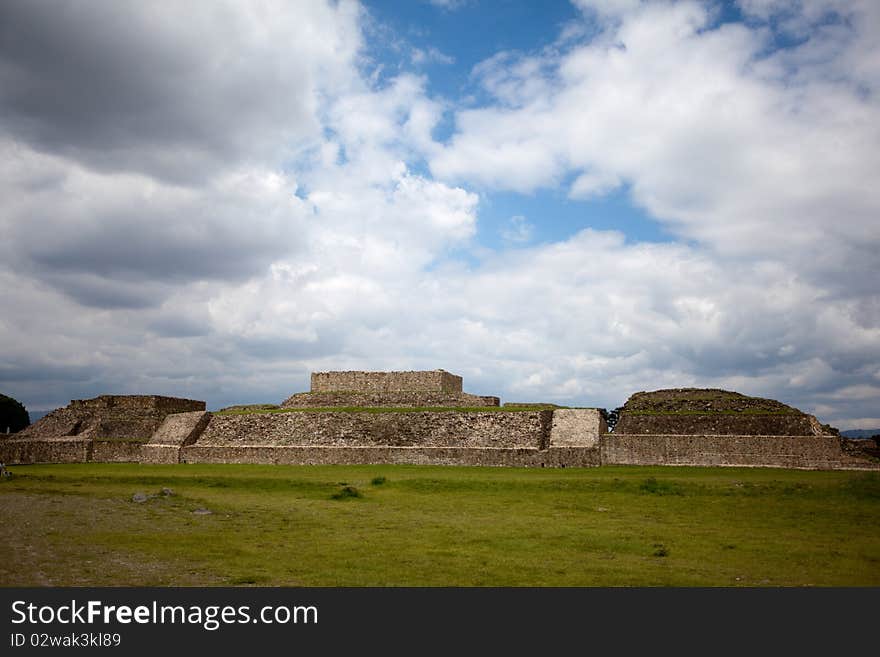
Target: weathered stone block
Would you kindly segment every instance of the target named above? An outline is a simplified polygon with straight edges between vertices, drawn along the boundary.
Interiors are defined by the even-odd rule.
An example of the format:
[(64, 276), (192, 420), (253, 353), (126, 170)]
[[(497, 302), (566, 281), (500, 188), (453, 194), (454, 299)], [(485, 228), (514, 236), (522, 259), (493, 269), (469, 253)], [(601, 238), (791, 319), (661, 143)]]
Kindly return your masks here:
[(144, 443), (137, 441), (95, 441), (92, 445), (89, 460), (93, 462), (136, 462), (140, 461), (140, 454)]
[(474, 395), (457, 392), (405, 391), (392, 391), (390, 392), (319, 392), (297, 393), (282, 402), (281, 407), (285, 408), (308, 407), (316, 408), (331, 407), (496, 407), (500, 405), (499, 397)]
[(61, 438), (45, 440), (19, 439), (0, 439), (0, 462), (7, 464), (62, 463), (79, 463), (88, 461), (91, 448), (91, 440), (76, 438)]
[(146, 444), (142, 446), (140, 453), (140, 462), (151, 464), (175, 464), (180, 462), (180, 457), (181, 447), (176, 445)]
[(387, 446), (357, 447), (259, 446), (203, 446), (197, 444), (181, 449), (181, 463), (245, 463), (311, 465), (324, 464), (386, 464), (493, 466), (522, 467), (585, 467), (599, 465), (599, 449), (577, 448), (553, 448), (546, 450), (527, 448), (453, 447), (391, 447)]
[(781, 414), (723, 414), (719, 413), (705, 414), (633, 414), (622, 412), (615, 431), (626, 434), (715, 435), (808, 435), (813, 433), (813, 424), (809, 415)]
[(378, 372), (352, 371), (316, 372), (311, 374), (311, 392), (384, 392), (407, 391), (440, 392), (462, 392), (462, 378), (443, 370), (424, 371)]
[(160, 426), (151, 437), (150, 444), (183, 446), (195, 442), (209, 423), (212, 414), (204, 411), (193, 411), (195, 412), (178, 413), (167, 415)]
[(600, 435), (607, 432), (607, 428), (601, 414), (598, 409), (554, 409), (552, 417), (552, 424), (550, 436), (550, 447), (594, 447), (598, 445)]

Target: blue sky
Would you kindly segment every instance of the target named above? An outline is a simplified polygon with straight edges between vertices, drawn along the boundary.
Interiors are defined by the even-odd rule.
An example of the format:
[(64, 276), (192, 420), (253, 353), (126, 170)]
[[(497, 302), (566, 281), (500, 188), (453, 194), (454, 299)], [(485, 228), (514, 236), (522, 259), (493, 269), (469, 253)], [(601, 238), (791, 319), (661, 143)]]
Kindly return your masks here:
[[(486, 95), (471, 73), (479, 63), (502, 51), (529, 53), (566, 46), (557, 43), (565, 28), (577, 25), (578, 29), (592, 31), (598, 27), (585, 20), (577, 8), (567, 1), (529, 2), (518, 1), (442, 3), (435, 4), (426, 0), (418, 2), (371, 1), (364, 4), (378, 25), (376, 30), (382, 37), (370, 44), (370, 67), (381, 70), (383, 81), (405, 70), (426, 76), (428, 94), (447, 99), (453, 105), (472, 106), (486, 100)], [(632, 202), (625, 188), (601, 198), (587, 201), (570, 199), (559, 189), (543, 189), (527, 194), (482, 189), (477, 241), (489, 249), (501, 249), (511, 245), (504, 235), (513, 217), (523, 217), (530, 227), (528, 243), (561, 240), (587, 227), (624, 231), (628, 239), (640, 241), (661, 241), (670, 239), (668, 235), (649, 214)], [(450, 110), (433, 133), (436, 139), (444, 142), (454, 131), (454, 115)], [(425, 52), (424, 61), (412, 61), (414, 48)], [(739, 15), (734, 6), (730, 5), (727, 11)]]
[[(602, 29), (596, 14), (581, 11), (567, 0), (550, 0), (543, 2), (466, 0), (450, 2), (371, 0), (364, 3), (372, 22), (368, 29), (367, 58), (364, 68), (368, 75), (376, 75), (380, 86), (404, 71), (425, 77), (427, 95), (443, 99), (449, 105), (432, 133), (436, 141), (445, 142), (455, 133), (455, 109), (478, 106), (491, 101), (473, 73), (476, 66), (500, 52), (539, 54), (545, 51), (566, 51), (580, 42), (577, 36), (563, 38), (568, 30), (578, 35), (593, 35)], [(523, 194), (480, 187), (480, 219), (475, 236), (480, 245), (493, 250), (564, 239), (586, 228), (623, 231), (628, 241), (645, 242), (671, 241), (670, 232), (647, 210), (632, 199), (627, 184), (597, 199), (569, 199), (564, 184)], [(707, 29), (717, 28), (720, 24), (751, 22), (734, 2), (712, 2), (707, 5), (711, 14)], [(801, 43), (807, 38), (778, 31), (779, 17), (773, 16), (761, 26), (773, 31), (763, 56)], [(528, 238), (512, 243), (509, 237), (511, 222), (528, 225)], [(425, 163), (416, 161), (410, 164), (415, 171), (425, 172)], [(828, 11), (825, 22), (837, 20), (835, 13)]]
[(635, 391), (684, 386), (717, 387), (781, 399), (844, 429), (880, 426), (880, 251), (880, 5), (872, 0), (627, 0), (552, 2), (395, 2), (303, 0), (299, 2), (86, 3), (9, 0), (1, 8), (0, 67), (0, 303), (0, 390), (38, 411), (102, 393), (170, 394), (205, 399), (211, 409), (234, 403), (276, 402), (308, 387), (309, 372), (337, 369), (447, 369), (463, 376), (467, 391), (517, 399), (614, 408)]

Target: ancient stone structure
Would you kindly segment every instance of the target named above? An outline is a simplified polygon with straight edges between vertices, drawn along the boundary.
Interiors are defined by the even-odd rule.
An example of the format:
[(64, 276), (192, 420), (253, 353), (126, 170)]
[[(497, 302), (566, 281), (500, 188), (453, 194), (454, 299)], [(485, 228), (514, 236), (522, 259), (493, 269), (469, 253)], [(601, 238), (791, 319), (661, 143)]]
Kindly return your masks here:
[(480, 410), (463, 410), (438, 408), (433, 410), (364, 408), (344, 411), (293, 409), (286, 412), (215, 415), (196, 442), (180, 450), (179, 461), (191, 463), (207, 462), (332, 463), (390, 463), (546, 466), (599, 465), (598, 433), (604, 426), (598, 409), (570, 409), (566, 428), (580, 423), (583, 430), (579, 437), (568, 435), (557, 446), (553, 410), (506, 410), (499, 408)]
[(356, 447), (463, 447), (544, 448), (548, 445), (553, 411), (504, 412), (455, 412), (433, 411), (398, 412), (296, 412), (215, 416), (199, 439), (199, 446), (291, 445), (321, 447), (351, 446)]
[(61, 462), (128, 462), (142, 460), (142, 444), (152, 439), (166, 419), (192, 411), (200, 411), (204, 416), (205, 402), (171, 397), (148, 395), (106, 395), (87, 400), (74, 400), (66, 407), (53, 411), (25, 429), (0, 442), (0, 462), (14, 463)]
[(551, 467), (596, 466), (605, 464), (770, 466), (804, 468), (878, 468), (878, 462), (861, 452), (842, 448), (842, 439), (813, 417), (778, 402), (717, 390), (676, 389), (634, 394), (622, 409), (616, 430), (609, 434), (600, 410), (533, 404), (500, 407), (498, 398), (463, 394), (461, 378), (441, 370), (426, 372), (325, 372), (312, 375), (312, 392), (295, 394), (279, 407), (268, 405), (214, 413), (205, 412), (205, 402), (153, 396), (107, 396), (75, 402), (50, 414), (31, 427), (0, 442), (0, 463), (135, 461), (147, 463), (438, 464)]
[(662, 465), (721, 465), (826, 468), (870, 466), (870, 460), (856, 458), (844, 451), (842, 441), (831, 428), (820, 424), (815, 417), (774, 400), (752, 397), (725, 390), (683, 388), (634, 393), (620, 410), (620, 417), (614, 432), (605, 438), (603, 448), (603, 462), (619, 464)]
[(497, 397), (472, 395), (462, 392), (462, 377), (441, 370), (426, 371), (380, 372), (360, 372), (356, 371), (311, 373), (311, 392), (292, 395), (280, 405), (285, 408), (306, 407), (312, 408), (335, 407), (477, 407), (498, 406), (500, 401)]
[(634, 393), (620, 411), (620, 418), (614, 431), (623, 434), (745, 435), (768, 435), (791, 436), (822, 435), (830, 431), (814, 417), (774, 400), (746, 396), (736, 392), (714, 389), (683, 388)]
[(615, 432), (607, 435), (603, 441), (602, 462), (606, 464), (629, 465), (689, 465), (712, 466), (750, 466), (819, 469), (871, 467), (870, 461), (850, 457), (842, 451), (840, 438), (833, 436), (725, 435), (619, 434)]
[(53, 411), (15, 435), (19, 438), (30, 438), (43, 439), (75, 436), (97, 440), (110, 439), (149, 440), (166, 416), (187, 411), (206, 410), (205, 402), (178, 398), (149, 395), (104, 395), (93, 399), (72, 401), (67, 407)]
[(311, 374), (311, 392), (396, 392), (400, 391), (437, 392), (462, 392), (462, 377), (440, 369), (429, 371), (369, 372), (362, 371), (316, 372)]
[(141, 450), (140, 461), (150, 463), (179, 463), (180, 448), (195, 442), (208, 425), (211, 419), (211, 414), (202, 410), (176, 414), (167, 416), (148, 442)]

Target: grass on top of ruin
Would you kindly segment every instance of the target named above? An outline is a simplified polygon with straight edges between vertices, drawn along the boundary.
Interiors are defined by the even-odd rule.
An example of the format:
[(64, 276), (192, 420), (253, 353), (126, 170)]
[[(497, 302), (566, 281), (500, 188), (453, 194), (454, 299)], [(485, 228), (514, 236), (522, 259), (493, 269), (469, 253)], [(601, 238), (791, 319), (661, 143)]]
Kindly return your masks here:
[(752, 415), (765, 416), (769, 415), (800, 416), (804, 414), (796, 410), (778, 410), (756, 409), (743, 409), (741, 410), (677, 410), (673, 411), (665, 410), (628, 410), (624, 412), (628, 415), (638, 416), (673, 415), (734, 415), (738, 416), (747, 415)]
[(441, 412), (519, 412), (549, 410), (568, 408), (551, 404), (534, 404), (522, 405), (506, 404), (502, 406), (482, 406), (468, 407), (446, 406), (390, 407), (362, 406), (293, 407), (280, 407), (263, 404), (248, 406), (237, 406), (212, 412), (216, 414), (223, 415), (269, 414), (288, 413), (327, 413), (331, 412), (350, 413), (369, 413), (373, 414), (396, 413)]
[(775, 586), (880, 585), (880, 477), (879, 473), (798, 471), (777, 469), (624, 467), (552, 469), (404, 466), (310, 466), (75, 464), (11, 466), (12, 477), (0, 482), (0, 501), (6, 530), (0, 546), (0, 584), (7, 586), (75, 585), (508, 586)]

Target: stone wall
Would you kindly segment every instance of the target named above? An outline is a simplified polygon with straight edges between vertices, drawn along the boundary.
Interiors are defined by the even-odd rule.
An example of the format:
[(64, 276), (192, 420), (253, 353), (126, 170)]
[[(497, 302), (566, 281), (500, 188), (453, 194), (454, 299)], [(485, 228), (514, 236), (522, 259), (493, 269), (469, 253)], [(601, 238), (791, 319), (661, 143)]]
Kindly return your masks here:
[(195, 442), (207, 426), (213, 414), (203, 411), (191, 411), (193, 412), (177, 413), (166, 416), (161, 424), (151, 437), (149, 444), (154, 445), (171, 445), (180, 447)]
[(122, 440), (102, 441), (99, 440), (92, 443), (89, 458), (89, 462), (139, 462), (141, 459), (141, 451), (144, 444), (139, 441), (126, 441)]
[(550, 437), (550, 445), (560, 447), (596, 447), (602, 434), (607, 433), (607, 426), (600, 412), (596, 409), (554, 409), (552, 413), (552, 421)]
[(379, 372), (349, 371), (317, 372), (311, 374), (311, 392), (383, 392), (406, 391), (441, 392), (462, 392), (462, 378), (443, 370), (424, 371)]
[(79, 463), (88, 461), (92, 440), (75, 438), (58, 438), (47, 440), (32, 440), (17, 438), (4, 439), (0, 440), (0, 462), (7, 464), (62, 463)]
[(686, 465), (709, 466), (756, 466), (828, 469), (843, 467), (872, 467), (870, 462), (848, 456), (841, 450), (841, 440), (837, 436), (821, 435), (789, 436), (767, 435), (643, 435), (621, 434), (616, 431), (603, 437), (601, 443), (601, 460), (603, 464), (624, 465)]
[(41, 440), (19, 439), (0, 440), (0, 463), (9, 464), (61, 463), (112, 462), (140, 462), (142, 443), (138, 441), (93, 441), (87, 438), (75, 437), (64, 437)]
[(144, 446), (148, 462), (222, 463), (337, 464), (379, 464), (384, 463), (445, 465), (544, 467), (586, 467), (600, 465), (599, 433), (605, 426), (597, 409), (568, 409), (554, 421), (556, 411), (536, 410), (481, 412), (433, 411), (399, 412), (314, 412), (258, 413), (243, 415), (215, 415), (196, 442), (180, 449), (179, 454), (147, 452), (153, 445)]
[(599, 465), (599, 448), (552, 448), (541, 450), (531, 448), (441, 447), (391, 447), (387, 446), (359, 447), (258, 446), (205, 446), (199, 443), (181, 449), (181, 463), (303, 464), (394, 464), (541, 467), (587, 467)]
[(615, 433), (628, 434), (715, 435), (754, 435), (799, 436), (813, 434), (818, 423), (805, 414), (726, 414), (720, 413), (698, 414), (690, 413), (644, 414), (621, 412), (619, 421), (615, 428)]
[(175, 464), (180, 462), (180, 457), (181, 447), (176, 445), (164, 445), (160, 444), (156, 445), (147, 443), (143, 445), (140, 452), (139, 462), (149, 464)]
[(293, 394), (280, 405), (284, 408), (309, 407), (315, 408), (336, 407), (427, 407), (431, 406), (448, 407), (476, 407), (499, 406), (500, 401), (498, 397), (473, 395), (465, 393), (428, 391), (393, 391), (389, 392), (314, 392)]
[(214, 415), (198, 441), (198, 446), (282, 446), (287, 445), (323, 447), (355, 446), (359, 447), (378, 446), (529, 448), (539, 449), (548, 445), (553, 411), (531, 411), (511, 412), (497, 411), (331, 412), (295, 411), (282, 413), (258, 413), (239, 415)]
[(202, 434), (212, 418), (212, 414), (204, 411), (185, 412), (166, 416), (159, 428), (155, 431), (148, 444), (144, 445), (141, 451), (141, 462), (154, 464), (163, 463), (178, 463), (180, 459), (180, 449), (184, 446), (194, 443)]

